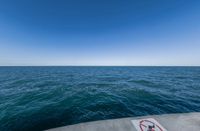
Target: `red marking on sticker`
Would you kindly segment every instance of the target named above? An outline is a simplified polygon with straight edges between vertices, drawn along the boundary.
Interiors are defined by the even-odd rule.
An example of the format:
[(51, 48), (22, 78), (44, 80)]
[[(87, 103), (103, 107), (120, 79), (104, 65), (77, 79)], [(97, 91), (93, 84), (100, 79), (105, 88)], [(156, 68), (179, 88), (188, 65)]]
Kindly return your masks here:
[[(139, 127), (140, 127), (141, 131), (144, 131), (143, 127), (148, 128), (145, 124), (143, 124), (144, 122), (148, 122), (154, 125), (154, 126), (156, 126), (157, 128), (159, 128), (160, 131), (163, 131), (162, 128), (160, 126), (149, 120), (142, 120), (139, 122)], [(155, 129), (153, 128), (152, 129), (148, 129), (148, 131), (155, 131)], [(142, 126), (144, 126), (142, 127)]]

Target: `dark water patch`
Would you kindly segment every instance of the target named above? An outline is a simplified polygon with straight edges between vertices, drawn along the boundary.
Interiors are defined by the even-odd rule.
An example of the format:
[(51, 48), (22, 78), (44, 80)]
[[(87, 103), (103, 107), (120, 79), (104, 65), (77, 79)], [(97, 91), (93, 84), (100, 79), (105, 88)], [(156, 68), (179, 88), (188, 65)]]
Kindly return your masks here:
[(174, 78), (179, 79), (187, 79), (187, 77), (183, 76), (177, 76)]

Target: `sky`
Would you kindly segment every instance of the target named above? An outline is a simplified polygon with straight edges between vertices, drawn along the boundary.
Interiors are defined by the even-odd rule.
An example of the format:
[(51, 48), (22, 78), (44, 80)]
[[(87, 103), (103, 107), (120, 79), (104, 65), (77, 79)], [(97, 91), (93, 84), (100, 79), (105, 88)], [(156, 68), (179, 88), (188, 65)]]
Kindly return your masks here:
[(89, 65), (96, 66), (100, 65), (105, 66), (200, 66), (200, 0), (0, 0), (0, 66), (28, 66), (53, 65), (70, 66)]

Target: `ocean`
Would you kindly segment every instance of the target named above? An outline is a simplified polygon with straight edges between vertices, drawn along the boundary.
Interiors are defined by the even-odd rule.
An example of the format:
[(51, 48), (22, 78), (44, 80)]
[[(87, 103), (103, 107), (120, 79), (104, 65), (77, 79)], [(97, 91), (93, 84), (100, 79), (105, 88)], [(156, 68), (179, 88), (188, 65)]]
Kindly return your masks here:
[(51, 128), (84, 122), (109, 119), (129, 117), (148, 115), (153, 115), (171, 113), (175, 113), (200, 112), (200, 67), (80, 67), (0, 67), (0, 131), (38, 131)]

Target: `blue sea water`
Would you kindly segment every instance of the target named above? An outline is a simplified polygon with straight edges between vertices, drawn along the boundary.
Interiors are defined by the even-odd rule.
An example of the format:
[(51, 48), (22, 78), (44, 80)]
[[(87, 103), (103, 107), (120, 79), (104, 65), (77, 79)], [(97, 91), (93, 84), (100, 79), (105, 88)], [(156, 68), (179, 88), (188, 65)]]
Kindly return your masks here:
[(31, 131), (41, 130), (83, 122), (108, 119), (147, 115), (173, 113), (194, 112), (200, 111), (200, 67), (0, 67), (0, 131), (7, 131), (14, 130), (19, 131)]

